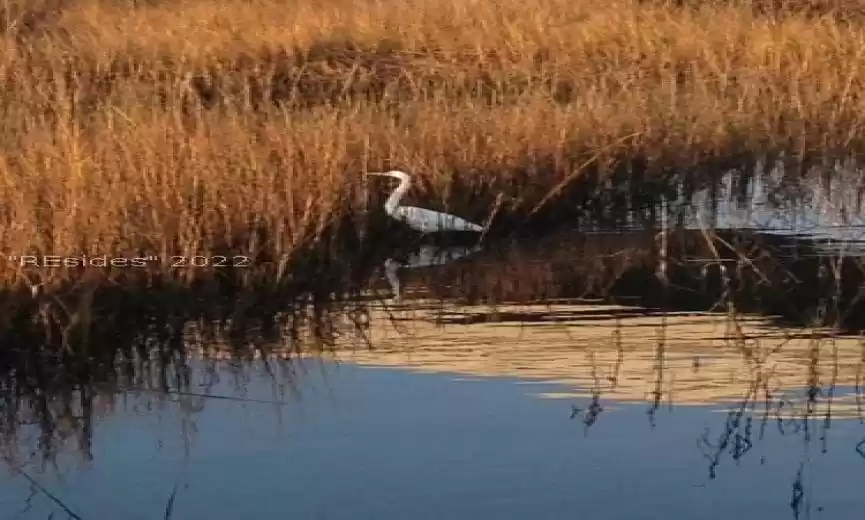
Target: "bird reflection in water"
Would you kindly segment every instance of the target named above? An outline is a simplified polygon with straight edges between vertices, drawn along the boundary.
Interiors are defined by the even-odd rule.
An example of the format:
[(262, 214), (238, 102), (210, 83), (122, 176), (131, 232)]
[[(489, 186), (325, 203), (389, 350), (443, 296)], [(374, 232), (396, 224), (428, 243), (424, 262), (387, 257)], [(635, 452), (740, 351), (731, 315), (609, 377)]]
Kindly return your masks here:
[(393, 300), (397, 302), (401, 301), (403, 297), (403, 289), (399, 275), (399, 270), (445, 265), (457, 259), (473, 254), (481, 249), (481, 245), (477, 244), (473, 246), (447, 246), (423, 245), (415, 252), (409, 255), (403, 262), (390, 257), (383, 263), (386, 277), (393, 293)]

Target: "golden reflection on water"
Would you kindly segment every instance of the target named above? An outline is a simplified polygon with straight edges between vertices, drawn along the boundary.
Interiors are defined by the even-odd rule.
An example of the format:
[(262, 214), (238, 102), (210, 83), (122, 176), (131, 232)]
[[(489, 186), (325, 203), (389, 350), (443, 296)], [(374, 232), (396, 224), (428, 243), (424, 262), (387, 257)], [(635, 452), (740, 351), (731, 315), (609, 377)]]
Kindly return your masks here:
[[(368, 339), (372, 350), (346, 334), (337, 343), (337, 358), (362, 365), (403, 368), (421, 372), (445, 372), (474, 377), (507, 377), (558, 383), (573, 388), (573, 392), (539, 393), (544, 398), (595, 397), (625, 402), (686, 405), (759, 403), (779, 409), (772, 416), (802, 413), (824, 415), (831, 409), (831, 416), (860, 416), (859, 384), (863, 362), (863, 340), (853, 337), (832, 337), (824, 330), (793, 330), (774, 327), (765, 318), (703, 313), (647, 313), (639, 309), (612, 305), (570, 304), (496, 306), (445, 306), (431, 304), (419, 309), (416, 302), (410, 307), (377, 307), (371, 311)], [(808, 389), (821, 389), (809, 403)]]

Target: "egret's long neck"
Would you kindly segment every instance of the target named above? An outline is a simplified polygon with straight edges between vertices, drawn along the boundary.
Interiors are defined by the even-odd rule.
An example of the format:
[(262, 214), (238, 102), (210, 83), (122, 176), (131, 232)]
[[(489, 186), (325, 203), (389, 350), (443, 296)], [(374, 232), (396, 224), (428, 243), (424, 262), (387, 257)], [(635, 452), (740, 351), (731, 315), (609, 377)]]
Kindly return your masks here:
[(404, 177), (397, 188), (392, 193), (388, 198), (384, 205), (385, 211), (389, 214), (395, 212), (402, 197), (403, 197), (410, 187), (410, 178)]

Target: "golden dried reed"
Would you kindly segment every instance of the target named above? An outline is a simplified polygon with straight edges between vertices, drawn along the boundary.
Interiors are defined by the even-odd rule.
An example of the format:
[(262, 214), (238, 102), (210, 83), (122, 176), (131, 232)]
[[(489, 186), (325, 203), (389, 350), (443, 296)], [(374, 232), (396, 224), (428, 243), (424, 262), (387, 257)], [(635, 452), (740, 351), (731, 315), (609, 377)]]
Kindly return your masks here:
[[(223, 0), (6, 0), (0, 4), (0, 125), (0, 249), (7, 255), (185, 255), (240, 251), (270, 259), (293, 254), (326, 236), (347, 215), (363, 217), (365, 209), (364, 171), (396, 166), (419, 175), (418, 190), (434, 205), (483, 221), (494, 199), (504, 200), (502, 211), (528, 211), (559, 186), (589, 173), (602, 176), (638, 156), (649, 168), (688, 167), (710, 158), (785, 150), (801, 155), (856, 155), (865, 149), (860, 127), (865, 116), (865, 24), (859, 23), (860, 2), (822, 0), (788, 5), (768, 1), (554, 0), (406, 0)], [(5, 284), (19, 277), (20, 271), (10, 262), (0, 273)]]

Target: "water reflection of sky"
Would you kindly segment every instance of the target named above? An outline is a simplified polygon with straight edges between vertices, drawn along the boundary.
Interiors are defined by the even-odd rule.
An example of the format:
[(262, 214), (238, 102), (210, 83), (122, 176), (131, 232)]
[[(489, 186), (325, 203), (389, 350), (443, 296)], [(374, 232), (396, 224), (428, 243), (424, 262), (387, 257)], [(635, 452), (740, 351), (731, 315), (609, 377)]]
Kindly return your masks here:
[(714, 191), (706, 188), (697, 192), (690, 200), (689, 208), (683, 209), (685, 226), (691, 228), (706, 227), (720, 229), (750, 229), (785, 235), (801, 235), (827, 241), (821, 248), (827, 251), (865, 252), (865, 215), (862, 204), (862, 193), (859, 189), (862, 172), (854, 168), (839, 168), (839, 174), (829, 176), (809, 175), (794, 183), (786, 182), (783, 167), (777, 166), (767, 173), (754, 176), (742, 189), (737, 184), (743, 178), (740, 173), (732, 171), (725, 175)]
[[(715, 480), (708, 480), (709, 464), (701, 438), (717, 441), (723, 436), (729, 416), (706, 407), (659, 409), (652, 429), (644, 405), (621, 405), (600, 401), (605, 409), (587, 433), (580, 418), (570, 419), (572, 404), (586, 410), (590, 400), (539, 399), (535, 394), (559, 392), (563, 388), (545, 384), (521, 385), (507, 379), (458, 380), (452, 376), (328, 364), (307, 368), (297, 398), (278, 408), (268, 404), (209, 399), (197, 415), (186, 459), (178, 404), (113, 414), (95, 428), (94, 459), (87, 470), (61, 465), (66, 476), (61, 482), (45, 473), (37, 478), (84, 518), (139, 519), (161, 518), (173, 485), (180, 482), (174, 518), (472, 519), (483, 518), (703, 519), (738, 518), (787, 519), (793, 517), (790, 505), (796, 475), (802, 463), (803, 509), (810, 506), (812, 515), (835, 519), (859, 519), (865, 502), (860, 493), (865, 460), (854, 452), (863, 428), (855, 420), (832, 423), (826, 453), (821, 453), (816, 433), (807, 446), (801, 434), (781, 435), (776, 428), (766, 428), (762, 442), (755, 437), (752, 449), (737, 462), (723, 449)], [(0, 518), (46, 519), (52, 510), (44, 497), (33, 498), (30, 510), (19, 514), (29, 491), (25, 481), (0, 475)], [(246, 398), (274, 399), (271, 380), (254, 376), (247, 387)], [(212, 392), (227, 395), (235, 393), (226, 379)]]

